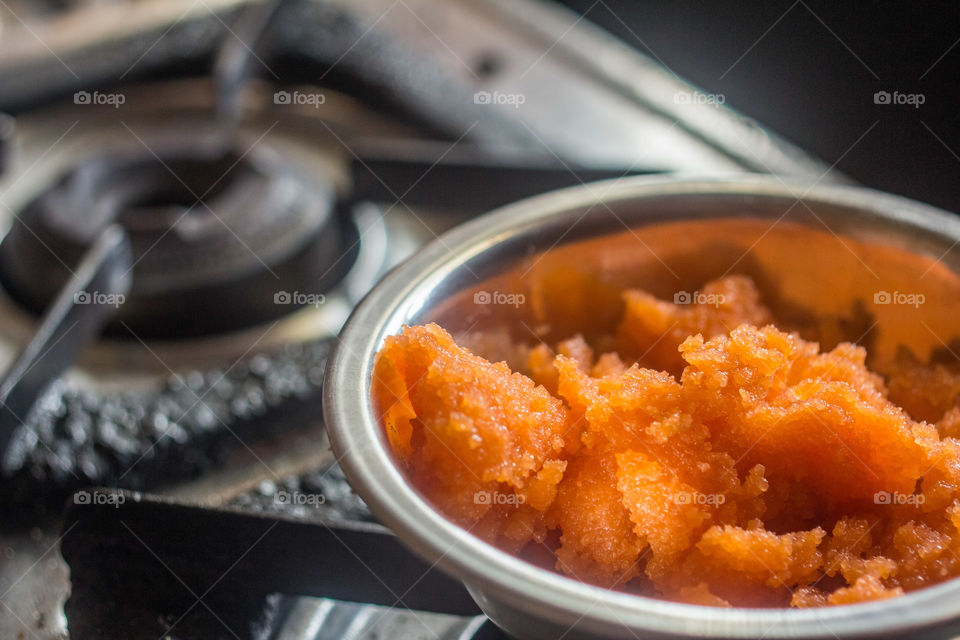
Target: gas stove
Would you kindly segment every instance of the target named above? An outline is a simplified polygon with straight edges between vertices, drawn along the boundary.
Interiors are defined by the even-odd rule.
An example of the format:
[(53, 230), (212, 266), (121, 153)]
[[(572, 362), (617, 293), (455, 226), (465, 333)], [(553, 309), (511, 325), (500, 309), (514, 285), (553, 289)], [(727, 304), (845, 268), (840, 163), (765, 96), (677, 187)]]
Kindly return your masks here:
[(0, 422), (3, 511), (0, 565), (0, 636), (23, 638), (497, 638), (500, 633), (482, 617), (463, 587), (405, 550), (350, 491), (327, 445), (318, 403), (326, 359), (352, 307), (392, 265), (458, 222), (523, 196), (592, 180), (655, 172), (767, 172), (829, 181), (843, 177), (576, 16), (554, 5), (528, 0), (152, 0), (16, 2), (0, 4), (0, 223), (0, 352), (5, 410)]

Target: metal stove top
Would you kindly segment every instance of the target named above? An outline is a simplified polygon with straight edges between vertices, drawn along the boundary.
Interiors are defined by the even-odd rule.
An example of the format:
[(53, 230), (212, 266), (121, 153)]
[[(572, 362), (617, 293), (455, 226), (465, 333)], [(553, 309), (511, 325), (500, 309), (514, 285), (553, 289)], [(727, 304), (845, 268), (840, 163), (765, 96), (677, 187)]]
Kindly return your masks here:
[(65, 637), (498, 638), (460, 585), (425, 566), (373, 520), (343, 480), (326, 443), (318, 398), (326, 356), (352, 306), (393, 264), (458, 222), (499, 204), (548, 188), (637, 173), (761, 171), (825, 180), (843, 179), (821, 164), (564, 9), (535, 0), (288, 0), (154, 0), (15, 2), (0, 2), (0, 110), (14, 117), (0, 122), (0, 283), (0, 365), (7, 369), (38, 329), (39, 317), (92, 237), (110, 222), (122, 227), (132, 246), (128, 300), (105, 313), (103, 334), (40, 390), (5, 451), (0, 576), (0, 636), (43, 639)]

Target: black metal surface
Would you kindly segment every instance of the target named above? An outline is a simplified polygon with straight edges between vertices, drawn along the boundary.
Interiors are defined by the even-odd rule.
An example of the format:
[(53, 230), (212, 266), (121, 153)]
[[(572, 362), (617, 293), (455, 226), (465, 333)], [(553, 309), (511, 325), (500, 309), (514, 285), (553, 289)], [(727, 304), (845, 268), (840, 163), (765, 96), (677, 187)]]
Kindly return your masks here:
[[(374, 18), (335, 4), (310, 0), (284, 1), (262, 35), (265, 49), (260, 57), (266, 65), (257, 64), (249, 70), (274, 83), (319, 83), (353, 94), (372, 107), (415, 124), (427, 134), (448, 139), (463, 139), (509, 145), (541, 147), (525, 127), (498, 111), (473, 103), (475, 89), (416, 51), (371, 28)], [(214, 66), (217, 55), (236, 39), (228, 25), (237, 25), (243, 11), (233, 8), (216, 13), (199, 11), (142, 32), (108, 41), (98, 46), (56, 58), (34, 60), (14, 69), (0, 69), (0, 110), (14, 114), (70, 96), (77, 90), (103, 90), (122, 82), (127, 83), (174, 76), (206, 75)]]
[(177, 372), (158, 391), (102, 394), (72, 388), (58, 380), (40, 398), (25, 426), (19, 428), (8, 448), (8, 461), (15, 474), (0, 484), (0, 503), (12, 511), (27, 505), (34, 511), (57, 510), (67, 492), (79, 486), (94, 484), (139, 488), (190, 478), (216, 465), (224, 456), (242, 446), (241, 440), (253, 442), (319, 419), (319, 399), (325, 364), (331, 345), (328, 339), (303, 343), (292, 343), (276, 350), (249, 356), (227, 369)]
[(277, 15), (271, 36), (275, 43), (271, 66), (284, 82), (321, 83), (362, 97), (373, 106), (387, 110), (394, 116), (406, 116), (428, 133), (451, 139), (471, 140), (479, 143), (542, 149), (541, 145), (522, 124), (474, 100), (475, 87), (421, 57), (409, 47), (390, 39), (379, 30), (371, 30), (371, 17), (344, 11), (342, 6), (310, 0), (289, 0)]
[[(306, 595), (460, 615), (478, 615), (478, 608), (462, 585), (407, 551), (393, 535), (378, 525), (327, 522), (319, 518), (297, 521), (272, 518), (224, 509), (206, 509), (180, 505), (149, 496), (111, 492), (89, 492), (69, 508), (60, 549), (71, 570), (72, 592), (65, 608), (72, 638), (157, 638), (168, 632), (170, 625), (176, 624), (169, 637), (230, 637), (253, 638), (268, 626), (273, 613), (266, 596), (273, 593)], [(204, 629), (207, 633), (179, 635), (188, 629)]]
[(15, 120), (10, 116), (0, 113), (0, 176), (5, 172), (11, 151), (10, 147), (15, 130)]
[(269, 47), (269, 31), (274, 18), (285, 0), (268, 0), (245, 8), (237, 18), (232, 28), (235, 38), (226, 39), (216, 56), (213, 65), (213, 77), (217, 87), (218, 114), (223, 122), (234, 123), (239, 120), (242, 110), (242, 91), (249, 77), (258, 75), (257, 66)]
[(377, 202), (395, 202), (400, 195), (405, 205), (432, 207), (445, 210), (453, 210), (466, 215), (477, 215), (517, 200), (551, 190), (595, 181), (656, 172), (656, 168), (640, 167), (589, 168), (562, 163), (557, 158), (515, 153), (496, 155), (475, 146), (459, 145), (451, 150), (447, 144), (392, 144), (389, 149), (360, 151), (352, 160), (350, 168), (355, 198)]
[(14, 462), (17, 452), (8, 450), (8, 445), (32, 409), (39, 395), (72, 364), (82, 349), (99, 335), (101, 328), (116, 312), (130, 286), (131, 253), (127, 234), (117, 226), (108, 226), (75, 267), (66, 284), (46, 311), (34, 335), (17, 356), (0, 381), (0, 474), (8, 475), (18, 467)]
[(112, 41), (103, 42), (101, 46), (83, 50), (60, 60), (53, 56), (29, 61), (23, 65), (0, 71), (0, 110), (15, 115), (60, 99), (69, 98), (75, 91), (109, 87), (119, 83), (121, 79), (131, 82), (149, 77), (177, 74), (196, 75), (209, 69), (211, 60), (224, 38), (229, 35), (224, 23), (229, 24), (236, 19), (237, 9), (218, 12), (197, 12), (171, 25), (159, 23), (149, 28)]
[[(237, 496), (229, 501), (229, 506), (247, 512), (286, 517), (296, 517), (325, 518), (329, 520), (375, 523), (376, 521), (365, 504), (352, 490), (340, 468), (334, 464), (314, 469), (298, 476), (287, 477), (277, 481), (267, 481), (255, 489)], [(313, 496), (323, 496), (322, 502), (304, 503), (295, 499), (296, 495)]]
[(112, 335), (151, 338), (181, 338), (233, 330), (258, 324), (290, 312), (290, 305), (276, 305), (275, 295), (281, 290), (323, 295), (339, 282), (356, 257), (357, 233), (349, 217), (336, 214), (332, 186), (306, 176), (295, 166), (274, 155), (259, 153), (242, 154), (216, 142), (205, 147), (202, 140), (192, 139), (157, 151), (128, 157), (114, 155), (89, 157), (21, 210), (0, 246), (0, 281), (11, 296), (35, 314), (44, 310), (70, 275), (69, 268), (88, 247), (92, 238), (107, 224), (117, 223), (129, 233), (133, 254), (133, 284), (126, 301), (106, 330)]

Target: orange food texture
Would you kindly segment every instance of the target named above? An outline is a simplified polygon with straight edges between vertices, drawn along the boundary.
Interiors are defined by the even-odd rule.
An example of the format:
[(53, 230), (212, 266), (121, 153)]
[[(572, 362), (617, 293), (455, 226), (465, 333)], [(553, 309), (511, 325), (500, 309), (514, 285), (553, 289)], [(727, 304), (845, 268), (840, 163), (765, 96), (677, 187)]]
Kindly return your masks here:
[(959, 375), (944, 365), (929, 366), (903, 355), (883, 379), (867, 367), (865, 349), (844, 342), (823, 353), (816, 344), (769, 325), (773, 320), (749, 278), (733, 276), (708, 283), (689, 297), (664, 302), (638, 290), (624, 293), (625, 311), (616, 334), (588, 342), (579, 334), (551, 348), (543, 344), (529, 351), (523, 373), (473, 355), (437, 325), (409, 327), (387, 339), (375, 362), (372, 396), (393, 450), (415, 485), (448, 516), (478, 536), (509, 551), (540, 558), (552, 549), (556, 568), (574, 578), (601, 586), (707, 606), (828, 606), (888, 598), (960, 575), (960, 440)]
[(710, 426), (713, 442), (746, 465), (763, 464), (770, 478), (804, 485), (830, 506), (854, 499), (871, 500), (878, 490), (911, 495), (918, 480), (931, 465), (917, 440), (919, 431), (935, 437), (933, 427), (917, 424), (884, 397), (882, 380), (864, 367), (865, 350), (843, 343), (828, 353), (818, 353), (817, 346), (769, 326), (761, 330), (746, 324), (707, 342), (699, 336), (691, 337), (680, 346), (688, 365), (681, 378), (694, 415)]
[(436, 325), (417, 327), (406, 327), (402, 335), (389, 337), (376, 359), (373, 378), (374, 398), (394, 451), (409, 467), (415, 484), (424, 492), (443, 504), (446, 511), (460, 523), (479, 527), (476, 532), (492, 540), (509, 529), (509, 537), (521, 544), (543, 535), (542, 514), (551, 502), (566, 463), (562, 458), (565, 435), (571, 430), (570, 413), (563, 403), (522, 374), (512, 373), (504, 363), (493, 364), (456, 345), (450, 335)]
[(725, 334), (744, 323), (761, 326), (773, 321), (770, 312), (760, 301), (758, 292), (752, 280), (743, 276), (731, 276), (707, 284), (698, 291), (680, 291), (675, 294), (673, 302), (660, 300), (643, 291), (629, 290), (623, 294), (626, 304), (626, 311), (618, 329), (621, 351), (637, 359), (642, 366), (658, 370), (665, 370), (678, 376), (684, 366), (676, 348), (691, 335), (702, 334), (706, 339)]
[(915, 419), (935, 423), (941, 420), (947, 412), (956, 407), (956, 403), (960, 390), (960, 363), (955, 362), (948, 364), (939, 363), (931, 365), (922, 364), (910, 351), (901, 351), (894, 362), (883, 368), (887, 374), (891, 400), (897, 403)]

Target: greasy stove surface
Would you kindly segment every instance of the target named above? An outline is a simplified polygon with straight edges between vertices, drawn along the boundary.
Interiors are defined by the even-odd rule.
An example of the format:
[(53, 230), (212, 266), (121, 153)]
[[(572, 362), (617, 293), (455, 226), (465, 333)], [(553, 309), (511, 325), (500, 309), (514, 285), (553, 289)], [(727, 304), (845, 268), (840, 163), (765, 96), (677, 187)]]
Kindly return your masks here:
[(0, 118), (0, 365), (7, 368), (76, 278), (75, 267), (101, 229), (121, 229), (130, 256), (116, 292), (76, 290), (62, 307), (63, 318), (97, 309), (104, 337), (89, 341), (77, 361), (44, 358), (73, 340), (69, 325), (27, 364), (49, 374), (40, 390), (15, 388), (30, 409), (7, 430), (0, 418), (3, 478), (0, 553), (0, 638), (63, 638), (495, 638), (500, 633), (482, 616), (463, 586), (413, 556), (373, 519), (339, 473), (324, 434), (318, 396), (327, 356), (350, 309), (393, 264), (458, 221), (524, 195), (589, 180), (663, 171), (762, 171), (830, 180), (841, 176), (726, 107), (694, 99), (695, 88), (568, 12), (534, 1), (486, 0), (317, 1), (181, 0), (19, 2), (0, 2), (0, 111), (14, 116)]

